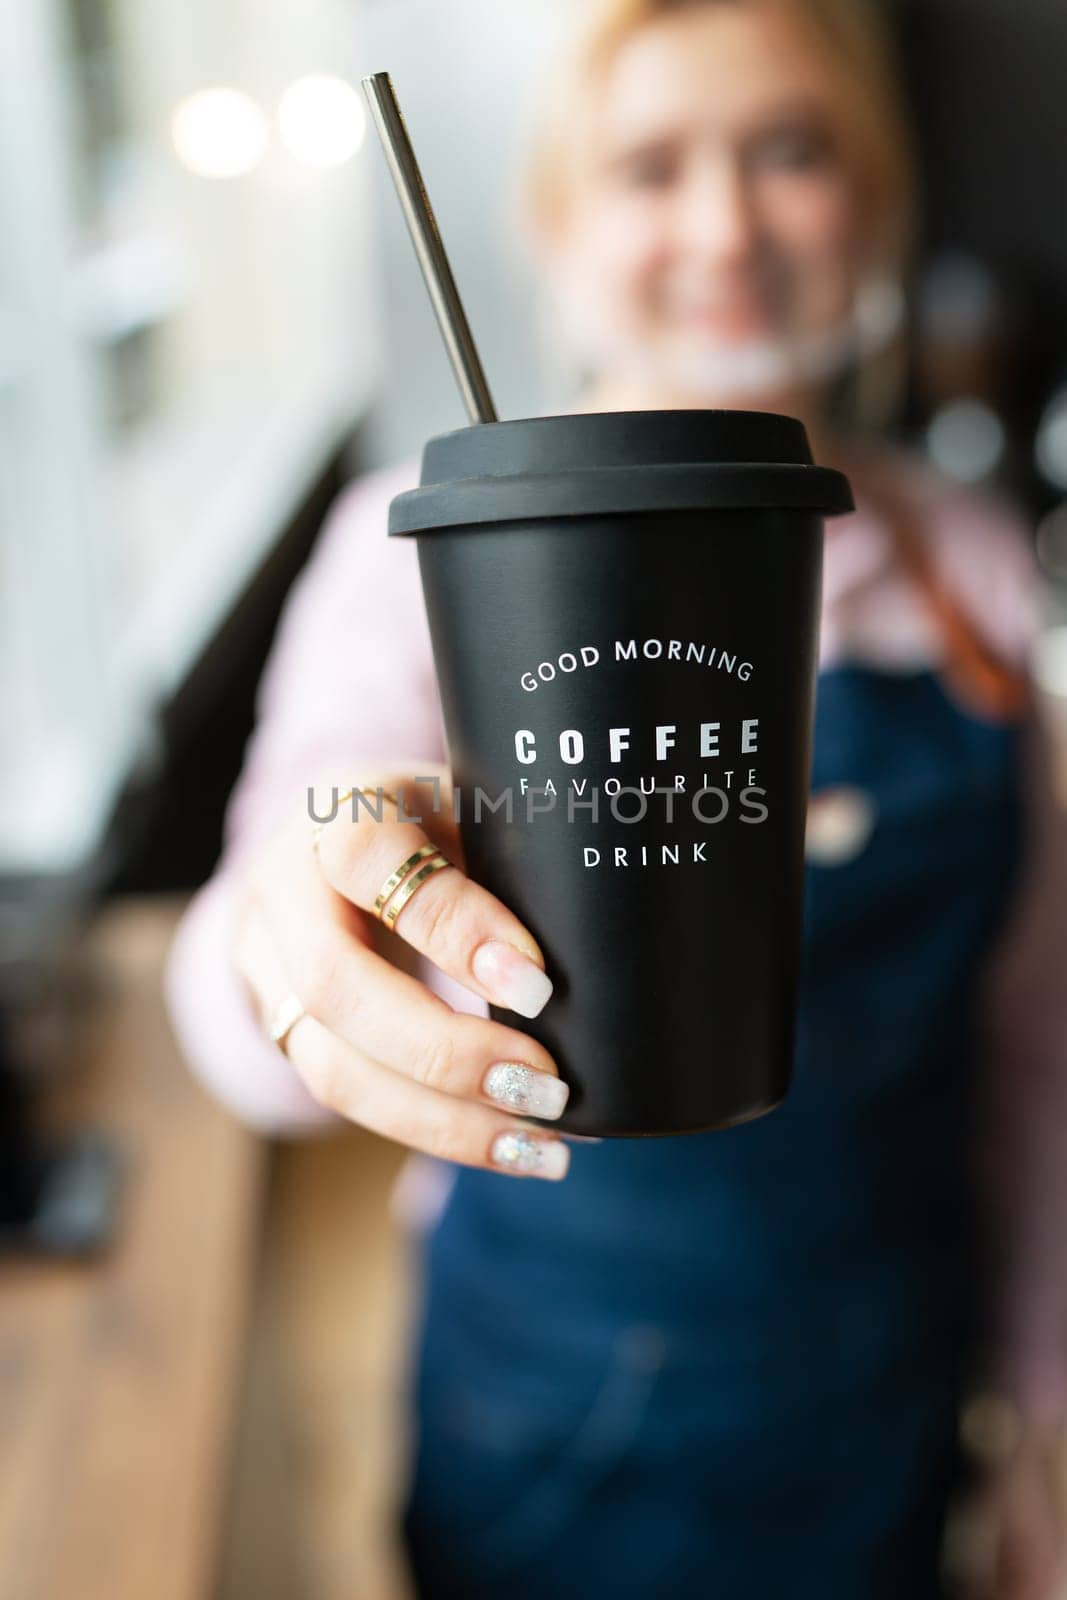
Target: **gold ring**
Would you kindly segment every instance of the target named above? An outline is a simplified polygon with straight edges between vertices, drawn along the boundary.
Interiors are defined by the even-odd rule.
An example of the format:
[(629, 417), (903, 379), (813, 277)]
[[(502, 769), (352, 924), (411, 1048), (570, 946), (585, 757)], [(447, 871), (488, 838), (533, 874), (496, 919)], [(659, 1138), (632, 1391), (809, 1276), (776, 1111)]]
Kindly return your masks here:
[(438, 853), (437, 846), (431, 843), (425, 843), (405, 860), (383, 883), (376, 897), (372, 910), (375, 915), (381, 917), (386, 902), (401, 883), (408, 872), (422, 860)]
[(287, 1056), (286, 1040), (293, 1027), (308, 1014), (296, 994), (290, 993), (280, 1003), (271, 1017), (268, 1030), (272, 1042)]
[(407, 903), (423, 884), (433, 875), (440, 870), (453, 865), (444, 855), (436, 853), (427, 862), (405, 881), (390, 901), (381, 918), (384, 924), (390, 929), (394, 929), (398, 918)]
[[(335, 815), (327, 821), (335, 821), (341, 806), (347, 803), (356, 794), (388, 800), (400, 811), (402, 802), (391, 792), (379, 787), (374, 789), (356, 786), (345, 791), (337, 797)], [(311, 844), (313, 852), (317, 855), (322, 832), (329, 822), (320, 821), (315, 823), (312, 829)]]

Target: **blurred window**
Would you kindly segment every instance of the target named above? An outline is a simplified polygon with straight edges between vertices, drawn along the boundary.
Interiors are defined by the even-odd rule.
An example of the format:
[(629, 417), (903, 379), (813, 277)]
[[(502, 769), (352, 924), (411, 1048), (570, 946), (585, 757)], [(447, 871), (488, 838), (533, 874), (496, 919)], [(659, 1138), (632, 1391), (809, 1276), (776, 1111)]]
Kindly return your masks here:
[(357, 6), (324, 0), (7, 0), (0, 73), (0, 734), (5, 756), (0, 801), (0, 859), (6, 869), (62, 867), (90, 849), (122, 777), (150, 739), (153, 707), (177, 685), (323, 464), (368, 405), (379, 369), (368, 238), (364, 113), (355, 73)]

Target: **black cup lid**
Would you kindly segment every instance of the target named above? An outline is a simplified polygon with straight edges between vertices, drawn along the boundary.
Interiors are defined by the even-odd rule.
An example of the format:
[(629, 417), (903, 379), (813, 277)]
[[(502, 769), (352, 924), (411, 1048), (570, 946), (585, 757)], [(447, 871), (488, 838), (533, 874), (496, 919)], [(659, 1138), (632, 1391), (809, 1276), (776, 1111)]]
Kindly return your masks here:
[(425, 533), (437, 529), (512, 521), (645, 511), (719, 508), (786, 509), (835, 515), (855, 509), (848, 481), (842, 473), (813, 464), (807, 433), (800, 420), (772, 413), (728, 410), (658, 411), (549, 416), (470, 426), (430, 439), (423, 452), (421, 486), (396, 497), (390, 506), (389, 534)]

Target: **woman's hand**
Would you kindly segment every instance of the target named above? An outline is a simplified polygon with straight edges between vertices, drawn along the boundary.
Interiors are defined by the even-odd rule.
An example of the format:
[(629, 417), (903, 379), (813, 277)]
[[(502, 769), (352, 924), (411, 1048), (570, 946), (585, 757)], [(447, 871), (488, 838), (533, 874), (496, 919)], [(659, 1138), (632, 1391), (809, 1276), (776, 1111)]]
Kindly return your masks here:
[[(370, 775), (361, 786), (377, 809), (375, 790), (397, 796), (421, 824), (399, 820), (397, 807), (384, 798), (379, 819), (361, 804), (354, 822), (349, 801), (316, 833), (304, 796), (290, 819), (243, 864), (239, 888), (234, 957), (266, 1023), (294, 995), (305, 1012), (285, 1036), (286, 1053), (317, 1102), (383, 1135), (443, 1159), (524, 1175), (561, 1179), (569, 1164), (570, 1148), (558, 1135), (515, 1116), (554, 1118), (562, 1113), (568, 1092), (549, 1053), (527, 1035), (502, 1023), (456, 1011), (398, 964), (417, 951), (473, 993), (527, 1017), (537, 1016), (552, 992), (541, 951), (529, 932), (497, 898), (465, 876), (447, 769), (429, 767), (441, 785), (435, 806), (432, 788), (389, 771)], [(393, 933), (384, 930), (370, 909), (387, 877), (429, 840), (455, 864), (431, 874), (404, 906)], [(328, 814), (333, 796), (328, 785), (315, 789), (318, 814)]]
[(1067, 1444), (1062, 1429), (1035, 1422), (1020, 1422), (1017, 1438), (1003, 1460), (988, 1464), (979, 1487), (957, 1515), (956, 1536), (963, 1600), (1062, 1600), (1067, 1591)]
[(985, 1493), (990, 1539), (993, 1550), (991, 1600), (1062, 1600), (1067, 1575), (1062, 1484), (1062, 1439), (1051, 1440), (1034, 1428), (1025, 1432), (1013, 1459), (994, 1473)]

